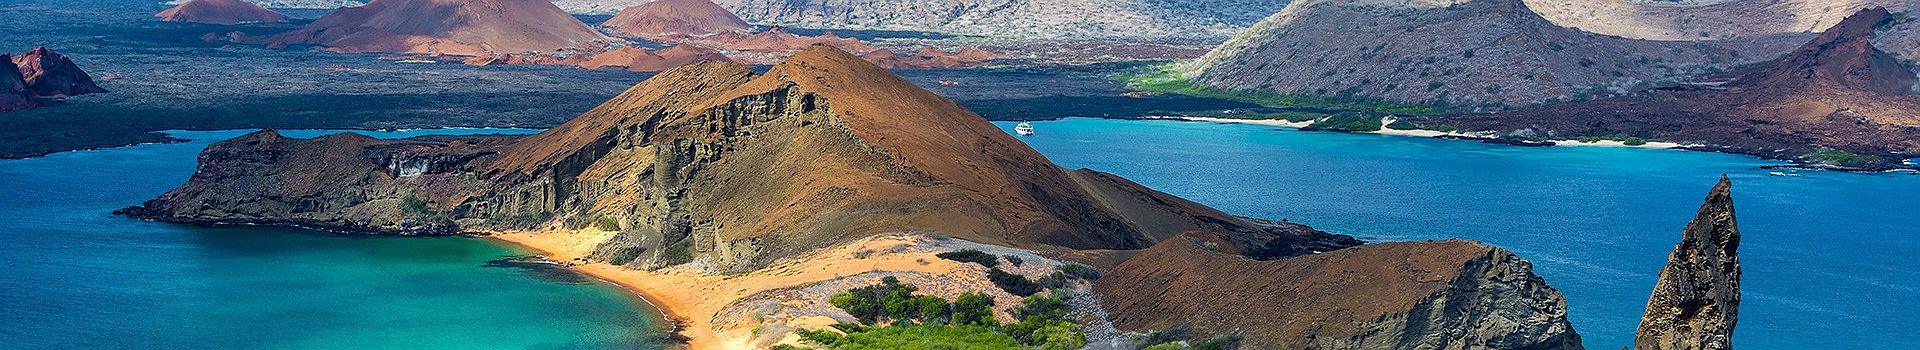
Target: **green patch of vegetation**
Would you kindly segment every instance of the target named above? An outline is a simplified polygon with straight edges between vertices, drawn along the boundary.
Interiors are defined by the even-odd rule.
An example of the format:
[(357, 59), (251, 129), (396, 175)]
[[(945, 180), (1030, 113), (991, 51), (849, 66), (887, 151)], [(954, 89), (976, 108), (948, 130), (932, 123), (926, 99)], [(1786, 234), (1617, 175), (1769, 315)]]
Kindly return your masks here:
[(662, 251), (661, 261), (667, 264), (680, 264), (692, 261), (692, 256), (688, 240), (684, 239), (668, 246)]
[(1320, 130), (1339, 131), (1379, 131), (1383, 126), (1378, 117), (1374, 117), (1364, 113), (1356, 112), (1342, 112), (1312, 124), (1301, 129), (1312, 131)]
[(977, 293), (965, 293), (950, 303), (940, 297), (912, 295), (918, 288), (900, 283), (896, 278), (886, 277), (880, 284), (853, 289), (830, 297), (828, 302), (860, 318), (860, 324), (843, 323), (834, 325), (832, 330), (797, 330), (803, 341), (834, 349), (1030, 349), (1061, 350), (1078, 349), (1086, 344), (1086, 338), (1077, 325), (1064, 320), (1069, 305), (1058, 294), (1025, 297), (1014, 313), (1021, 321), (1002, 326), (992, 316), (992, 297)]
[(1019, 296), (1029, 296), (1038, 293), (1044, 288), (1039, 284), (1022, 275), (1009, 273), (998, 268), (991, 268), (988, 272), (988, 277), (995, 285), (1011, 294)]
[(620, 231), (621, 227), (619, 219), (611, 216), (600, 216), (595, 222), (595, 226), (602, 231)]
[(427, 201), (423, 200), (413, 193), (407, 193), (401, 200), (401, 209), (406, 213), (415, 215), (426, 216), (437, 214), (436, 210), (432, 209)]
[(1593, 143), (1601, 141), (1618, 141), (1630, 146), (1638, 146), (1647, 144), (1649, 140), (1639, 137), (1622, 134), (1613, 134), (1602, 136), (1583, 136), (1576, 138), (1576, 141), (1582, 143)]
[(1134, 339), (1144, 346), (1141, 350), (1183, 350), (1196, 349), (1219, 350), (1235, 349), (1239, 348), (1239, 342), (1245, 338), (1241, 334), (1223, 334), (1204, 339), (1193, 339), (1195, 334), (1184, 324), (1169, 329), (1150, 333), (1141, 338)]
[(1406, 115), (1435, 115), (1444, 112), (1440, 107), (1389, 101), (1377, 98), (1356, 95), (1357, 89), (1349, 89), (1330, 97), (1323, 93), (1314, 95), (1284, 94), (1256, 91), (1235, 91), (1193, 83), (1181, 77), (1173, 63), (1145, 67), (1147, 72), (1137, 75), (1120, 77), (1130, 88), (1158, 93), (1171, 93), (1202, 97), (1248, 102), (1270, 107), (1302, 107), (1360, 111), (1383, 114)]
[(1844, 151), (1828, 149), (1824, 149), (1813, 153), (1812, 158), (1821, 163), (1845, 167), (1864, 168), (1869, 168), (1879, 166), (1884, 162), (1882, 157), (1874, 155), (1864, 155)]
[(972, 249), (965, 249), (961, 250), (936, 254), (936, 256), (943, 259), (966, 263), (975, 263), (988, 268), (996, 268), (999, 262), (996, 256)]

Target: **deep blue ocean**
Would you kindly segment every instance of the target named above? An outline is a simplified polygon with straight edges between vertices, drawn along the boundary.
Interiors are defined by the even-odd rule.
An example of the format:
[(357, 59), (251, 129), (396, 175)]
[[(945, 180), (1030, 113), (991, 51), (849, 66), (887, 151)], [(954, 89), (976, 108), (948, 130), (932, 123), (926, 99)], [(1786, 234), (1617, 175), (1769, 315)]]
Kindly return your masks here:
[[(1020, 138), (1062, 166), (1106, 171), (1238, 215), (1298, 222), (1372, 241), (1393, 241), (1465, 238), (1504, 247), (1534, 262), (1535, 270), (1569, 299), (1570, 316), (1589, 349), (1611, 350), (1629, 345), (1659, 271), (1710, 188), (1722, 173), (1732, 178), (1738, 224), (1742, 232), (1743, 296), (1734, 346), (1741, 349), (1920, 349), (1920, 247), (1915, 236), (1920, 230), (1920, 177), (1909, 173), (1858, 173), (1801, 170), (1802, 177), (1773, 176), (1756, 167), (1781, 164), (1745, 156), (1691, 151), (1590, 147), (1530, 148), (1401, 136), (1296, 131), (1257, 125), (1075, 118), (1034, 124), (1039, 134)], [(1011, 133), (1012, 123), (998, 123)]]
[[(174, 132), (194, 142), (59, 153), (41, 158), (0, 161), (0, 267), (0, 348), (9, 349), (613, 349), (659, 348), (665, 329), (657, 311), (617, 287), (546, 266), (503, 263), (499, 260), (534, 253), (483, 239), (350, 237), (296, 229), (253, 227), (198, 227), (142, 221), (108, 215), (112, 210), (145, 201), (183, 183), (194, 170), (196, 153), (212, 142), (240, 135), (248, 131)], [(379, 137), (400, 137), (436, 133), (525, 133), (529, 130), (438, 130), (367, 133)], [(310, 137), (330, 132), (282, 131), (289, 136)]]

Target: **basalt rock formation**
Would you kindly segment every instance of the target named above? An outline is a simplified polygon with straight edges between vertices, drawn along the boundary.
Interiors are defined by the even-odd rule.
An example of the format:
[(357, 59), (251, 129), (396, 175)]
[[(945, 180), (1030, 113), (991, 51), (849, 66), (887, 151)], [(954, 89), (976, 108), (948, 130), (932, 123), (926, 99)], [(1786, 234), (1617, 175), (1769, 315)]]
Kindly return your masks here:
[(841, 50), (818, 44), (760, 74), (730, 61), (702, 63), (667, 70), (563, 125), (524, 138), (422, 138), (383, 141), (349, 134), (297, 141), (266, 131), (209, 146), (194, 177), (181, 187), (121, 213), (159, 220), (202, 223), (239, 222), (285, 224), (391, 233), (451, 233), (466, 230), (556, 229), (605, 221), (618, 222), (620, 230), (594, 243), (592, 258), (641, 269), (695, 262), (711, 271), (741, 271), (830, 243), (890, 232), (935, 232), (978, 242), (1029, 247), (1140, 249), (1184, 231), (1215, 232), (1235, 238), (1269, 257), (1291, 256), (1359, 244), (1356, 240), (1289, 224), (1267, 225), (1232, 216), (1093, 170), (1065, 170), (977, 115)]
[(19, 69), (11, 63), (11, 54), (0, 54), (0, 65), (0, 113), (17, 111), (35, 107), (34, 103), (31, 99), (32, 95)]
[(16, 66), (30, 94), (37, 96), (74, 96), (93, 93), (104, 93), (108, 91), (96, 85), (91, 76), (75, 64), (66, 56), (45, 47), (37, 47), (26, 53), (12, 57), (10, 62)]
[(1670, 255), (1668, 265), (1660, 271), (1660, 278), (1651, 295), (1635, 341), (1635, 350), (1730, 350), (1741, 296), (1739, 289), (1741, 269), (1737, 252), (1740, 236), (1730, 193), (1731, 183), (1724, 175), (1710, 192), (1693, 221), (1686, 226), (1681, 241)]
[(1781, 58), (1728, 73), (1711, 76), (1692, 83), (1676, 84), (1634, 95), (1497, 114), (1459, 114), (1436, 117), (1430, 123), (1456, 125), (1464, 129), (1500, 131), (1531, 128), (1567, 137), (1624, 134), (1653, 138), (1707, 143), (1730, 151), (1774, 158), (1834, 163), (1832, 159), (1807, 156), (1828, 149), (1863, 155), (1833, 165), (1872, 169), (1898, 166), (1899, 160), (1920, 153), (1920, 98), (1907, 91), (1916, 79), (1897, 59), (1875, 47), (1870, 40), (1875, 27), (1889, 20), (1888, 10), (1876, 8), (1859, 12)]
[(1094, 287), (1115, 326), (1124, 331), (1151, 332), (1187, 325), (1201, 338), (1227, 334), (1243, 334), (1242, 348), (1259, 349), (1582, 349), (1580, 338), (1568, 322), (1564, 297), (1532, 272), (1530, 262), (1504, 250), (1471, 241), (1404, 242), (1371, 244), (1316, 254), (1262, 261), (1229, 252), (1230, 244), (1209, 237), (1185, 236), (1165, 241), (1126, 260), (1097, 280)]
[(707, 0), (661, 0), (624, 9), (610, 19), (601, 24), (641, 38), (672, 37), (688, 36), (693, 37), (703, 37), (725, 33), (750, 33), (753, 27), (725, 9)]
[(338, 52), (378, 52), (444, 54), (468, 56), (487, 56), (498, 53), (553, 52), (578, 48), (609, 39), (545, 0), (374, 0), (363, 6), (337, 9), (299, 30), (261, 38), (246, 38), (243, 42), (266, 44), (277, 42), (321, 45)]
[(1522, 0), (1301, 0), (1248, 29), (1185, 68), (1182, 77), (1195, 83), (1228, 90), (1316, 96), (1372, 97), (1405, 102), (1472, 104), (1496, 103), (1517, 106), (1631, 89), (1641, 84), (1694, 75), (1762, 58), (1743, 56), (1740, 52), (1784, 52), (1802, 39), (1768, 36), (1730, 41), (1702, 42), (1666, 42), (1602, 36), (1557, 26), (1531, 10)]
[(176, 22), (188, 22), (229, 25), (254, 22), (278, 22), (289, 18), (285, 15), (242, 0), (191, 0), (154, 15), (163, 21)]

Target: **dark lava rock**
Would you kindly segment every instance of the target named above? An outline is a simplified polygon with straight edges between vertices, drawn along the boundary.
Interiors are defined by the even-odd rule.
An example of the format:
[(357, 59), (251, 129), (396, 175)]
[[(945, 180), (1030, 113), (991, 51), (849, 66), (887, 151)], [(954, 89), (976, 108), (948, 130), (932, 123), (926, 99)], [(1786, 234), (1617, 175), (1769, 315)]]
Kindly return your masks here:
[(1740, 300), (1739, 283), (1741, 269), (1736, 251), (1740, 241), (1730, 190), (1730, 182), (1724, 175), (1719, 183), (1711, 190), (1695, 219), (1685, 227), (1682, 240), (1672, 253), (1648, 302), (1647, 309), (1639, 328), (1635, 348), (1642, 350), (1662, 350), (1729, 349)]

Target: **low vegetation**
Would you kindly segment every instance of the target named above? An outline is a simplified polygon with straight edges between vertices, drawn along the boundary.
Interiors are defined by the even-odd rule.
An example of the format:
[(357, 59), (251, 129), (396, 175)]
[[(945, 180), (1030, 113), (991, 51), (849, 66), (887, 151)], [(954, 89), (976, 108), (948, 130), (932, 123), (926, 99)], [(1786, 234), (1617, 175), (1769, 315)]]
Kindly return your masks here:
[(1816, 152), (1811, 156), (1814, 161), (1824, 164), (1846, 167), (1859, 168), (1871, 168), (1881, 166), (1885, 160), (1879, 156), (1858, 154), (1844, 151), (1825, 149)]
[[(1078, 349), (1088, 342), (1078, 325), (1064, 320), (1069, 307), (1062, 292), (1024, 297), (1021, 305), (1011, 311), (1019, 322), (1002, 325), (993, 316), (993, 299), (983, 294), (967, 292), (950, 302), (937, 296), (914, 295), (918, 288), (900, 283), (895, 277), (885, 277), (880, 284), (857, 288), (829, 297), (829, 303), (856, 317), (860, 323), (838, 323), (831, 329), (797, 331), (804, 342), (833, 349), (1030, 349), (1059, 350)], [(788, 345), (777, 349), (806, 349)]]
[(1445, 111), (1440, 107), (1385, 101), (1381, 99), (1355, 95), (1349, 91), (1328, 95), (1281, 94), (1269, 92), (1247, 91), (1234, 91), (1192, 83), (1181, 77), (1172, 63), (1146, 67), (1146, 73), (1121, 77), (1130, 88), (1158, 93), (1171, 93), (1254, 103), (1271, 107), (1302, 107), (1359, 111), (1382, 114), (1403, 115), (1436, 115)]
[(999, 262), (996, 256), (972, 249), (954, 251), (936, 254), (936, 256), (943, 259), (966, 263), (973, 263), (990, 268), (996, 268)]

